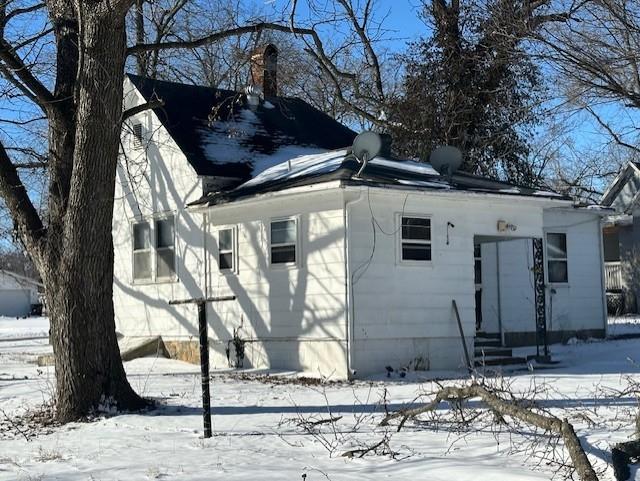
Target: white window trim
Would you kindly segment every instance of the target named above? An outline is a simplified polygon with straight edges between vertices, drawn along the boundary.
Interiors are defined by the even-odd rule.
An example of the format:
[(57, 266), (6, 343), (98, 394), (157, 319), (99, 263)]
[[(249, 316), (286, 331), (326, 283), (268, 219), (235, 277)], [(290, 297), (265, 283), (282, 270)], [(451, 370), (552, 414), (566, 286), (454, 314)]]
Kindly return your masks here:
[[(215, 225), (216, 257), (216, 262), (218, 274), (222, 276), (234, 274), (238, 273), (239, 262), (238, 249), (239, 244), (238, 239), (238, 229), (237, 225)], [(232, 230), (232, 269), (220, 269), (220, 256), (222, 253), (219, 240), (220, 232), (224, 230)]]
[[(433, 236), (433, 218), (432, 214), (404, 212), (396, 212), (396, 228), (397, 232), (396, 239), (396, 264), (406, 266), (427, 267), (433, 266), (434, 251), (433, 246), (434, 241)], [(430, 241), (408, 240), (406, 242), (428, 245), (431, 247), (431, 259), (426, 261), (414, 260), (404, 260), (402, 257), (402, 246), (403, 242), (402, 233), (402, 217), (418, 218), (430, 220), (430, 231), (431, 237)]]
[[(559, 228), (558, 229), (548, 230), (544, 230), (544, 260), (545, 282), (547, 286), (555, 288), (562, 288), (569, 287), (571, 278), (568, 259), (569, 251), (569, 237), (566, 230)], [(562, 259), (549, 259), (547, 241), (549, 234), (564, 234), (566, 242), (566, 257)], [(566, 262), (567, 268), (567, 282), (551, 282), (549, 279), (549, 269), (548, 264), (550, 260)]]
[[(130, 226), (129, 230), (130, 236), (130, 242), (129, 246), (130, 250), (131, 280), (131, 285), (143, 285), (160, 284), (175, 283), (179, 281), (178, 272), (178, 262), (176, 241), (177, 239), (177, 224), (178, 216), (176, 212), (168, 211), (147, 216), (134, 218), (130, 222)], [(155, 221), (173, 217), (174, 223), (173, 238), (174, 266), (174, 272), (172, 276), (162, 277), (157, 277), (157, 259), (158, 253)], [(151, 273), (151, 278), (134, 279), (133, 232), (133, 225), (145, 222), (149, 224), (150, 234), (150, 247), (149, 249), (151, 257), (150, 265)], [(170, 248), (160, 248), (164, 250)]]
[[(146, 284), (153, 281), (153, 275), (154, 271), (153, 267), (153, 241), (152, 237), (153, 233), (152, 228), (152, 223), (147, 219), (141, 218), (143, 219), (137, 219), (131, 222), (129, 230), (130, 238), (131, 266), (131, 284)], [(149, 254), (149, 268), (150, 276), (142, 278), (135, 278), (135, 254), (143, 252)], [(149, 230), (149, 247), (146, 249), (135, 249), (135, 234), (134, 232), (135, 226), (144, 223), (148, 224)]]
[[(154, 279), (156, 283), (169, 282), (174, 282), (177, 277), (177, 267), (176, 244), (176, 216), (172, 213), (162, 213), (164, 214), (157, 215), (153, 217), (153, 238), (154, 242), (153, 246), (155, 255), (154, 258)], [(173, 223), (173, 232), (172, 247), (158, 247), (156, 223), (162, 220), (167, 220), (172, 217)], [(173, 268), (174, 272), (169, 276), (158, 276), (158, 260), (159, 252), (165, 250), (171, 250), (173, 253), (173, 261), (174, 265)]]
[[(270, 218), (266, 227), (267, 231), (268, 247), (269, 267), (275, 269), (286, 269), (299, 268), (301, 265), (301, 245), (300, 224), (300, 220), (299, 216), (286, 216), (284, 217), (280, 217)], [(295, 250), (295, 262), (281, 263), (272, 263), (272, 252), (271, 229), (272, 222), (286, 221), (292, 219), (295, 223), (296, 240), (294, 244)], [(276, 244), (278, 246), (291, 245), (289, 244)]]

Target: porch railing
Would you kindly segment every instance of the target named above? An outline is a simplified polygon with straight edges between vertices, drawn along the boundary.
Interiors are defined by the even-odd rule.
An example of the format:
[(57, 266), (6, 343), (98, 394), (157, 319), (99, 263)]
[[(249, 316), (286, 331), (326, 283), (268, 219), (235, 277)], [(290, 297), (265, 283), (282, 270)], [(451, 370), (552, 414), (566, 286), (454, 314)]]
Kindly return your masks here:
[(613, 262), (605, 262), (604, 266), (605, 268), (605, 285), (607, 291), (618, 291), (622, 289), (622, 269), (620, 261)]

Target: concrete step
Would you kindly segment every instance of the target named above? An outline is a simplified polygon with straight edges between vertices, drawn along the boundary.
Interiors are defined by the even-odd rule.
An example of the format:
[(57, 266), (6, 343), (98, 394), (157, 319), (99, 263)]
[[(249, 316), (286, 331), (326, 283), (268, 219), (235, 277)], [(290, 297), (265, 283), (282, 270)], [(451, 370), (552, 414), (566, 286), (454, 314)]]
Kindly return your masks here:
[(477, 331), (476, 334), (476, 338), (495, 339), (501, 339), (501, 337), (500, 333), (489, 333), (482, 331)]
[[(160, 336), (146, 336), (142, 337), (121, 337), (117, 340), (120, 351), (122, 360), (127, 361), (142, 357), (152, 356), (169, 357), (164, 344)], [(54, 357), (52, 353), (42, 355), (38, 356), (37, 361), (38, 366), (50, 366), (54, 365)]]
[(508, 357), (512, 356), (513, 352), (511, 348), (495, 347), (476, 347), (474, 353), (475, 357), (488, 357), (495, 356)]
[(476, 359), (474, 363), (476, 367), (488, 366), (511, 365), (522, 364), (526, 364), (526, 359), (522, 357), (514, 357), (510, 356), (508, 357), (486, 357), (483, 359)]
[(144, 337), (123, 337), (118, 340), (118, 343), (122, 360), (127, 361), (142, 357), (153, 356), (168, 357), (164, 344), (160, 336), (146, 336)]
[(501, 341), (498, 339), (490, 339), (480, 338), (476, 337), (474, 343), (475, 348), (484, 347), (501, 347)]

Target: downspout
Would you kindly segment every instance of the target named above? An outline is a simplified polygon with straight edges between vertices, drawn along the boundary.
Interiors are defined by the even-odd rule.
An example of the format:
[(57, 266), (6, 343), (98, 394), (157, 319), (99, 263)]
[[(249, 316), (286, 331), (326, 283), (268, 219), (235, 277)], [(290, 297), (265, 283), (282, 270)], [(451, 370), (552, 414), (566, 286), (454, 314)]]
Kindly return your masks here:
[(360, 190), (357, 198), (349, 201), (345, 198), (343, 211), (344, 239), (345, 279), (345, 315), (347, 376), (350, 381), (356, 373), (352, 368), (353, 364), (354, 333), (354, 320), (355, 312), (353, 300), (353, 288), (351, 275), (349, 235), (350, 231), (350, 221), (349, 208), (356, 203), (364, 199)]
[(608, 314), (607, 309), (606, 286), (605, 280), (604, 261), (603, 232), (603, 219), (599, 218), (597, 223), (598, 227), (598, 232), (600, 259), (599, 259), (601, 275), (601, 287), (603, 302), (603, 323), (605, 338), (607, 337), (608, 333)]

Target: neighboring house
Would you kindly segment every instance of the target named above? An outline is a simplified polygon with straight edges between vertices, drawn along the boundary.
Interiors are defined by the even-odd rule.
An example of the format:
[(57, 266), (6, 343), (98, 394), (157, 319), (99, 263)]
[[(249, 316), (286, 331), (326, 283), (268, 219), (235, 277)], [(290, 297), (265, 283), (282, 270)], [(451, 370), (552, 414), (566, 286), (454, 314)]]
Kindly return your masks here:
[(606, 277), (606, 287), (609, 309), (611, 313), (637, 313), (639, 308), (640, 284), (640, 202), (640, 163), (630, 162), (623, 167), (604, 193), (601, 202), (602, 206), (610, 209), (609, 215), (606, 219), (603, 227), (604, 261)]
[(236, 296), (233, 300), (207, 304), (212, 367), (238, 366), (308, 371), (339, 379), (384, 372), (385, 368), (448, 369), (464, 366), (462, 342), (451, 301), (456, 300), (467, 344), (472, 350), (477, 329), (499, 346), (536, 345), (546, 324), (549, 342), (606, 334), (599, 210), (575, 208), (570, 200), (554, 193), (537, 191), (460, 173), (446, 179), (428, 164), (392, 158), (388, 152), (371, 160), (359, 177), (360, 164), (347, 152), (356, 134), (299, 99), (276, 97), (275, 59), (253, 58), (254, 81), (263, 85), (264, 97), (127, 76), (125, 83), (125, 109), (159, 97), (166, 105), (130, 117), (122, 141), (124, 155), (118, 171), (114, 225), (115, 264), (114, 295), (117, 329), (126, 336), (161, 335), (171, 355), (188, 360), (197, 359), (197, 312), (194, 305), (169, 305), (169, 301), (205, 297)]
[(28, 316), (32, 311), (33, 306), (41, 305), (39, 291), (42, 287), (41, 283), (33, 279), (5, 270), (0, 270), (0, 316), (17, 317), (21, 317)]

